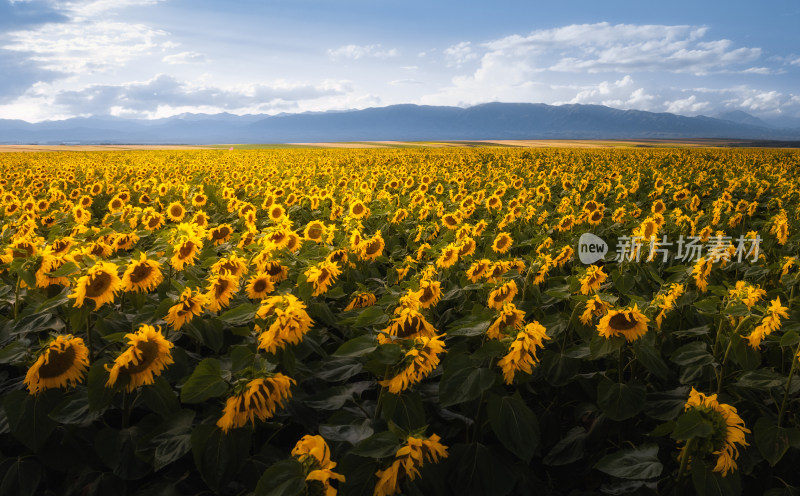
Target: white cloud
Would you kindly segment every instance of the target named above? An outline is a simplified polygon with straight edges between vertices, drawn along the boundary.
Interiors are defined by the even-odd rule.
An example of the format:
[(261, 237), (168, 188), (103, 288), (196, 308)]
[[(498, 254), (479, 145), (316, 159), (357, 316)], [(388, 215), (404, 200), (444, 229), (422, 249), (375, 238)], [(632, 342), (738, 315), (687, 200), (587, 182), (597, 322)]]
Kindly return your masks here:
[(383, 59), (400, 56), (400, 52), (395, 48), (385, 49), (379, 44), (367, 45), (358, 45), (350, 44), (334, 49), (329, 49), (327, 53), (331, 58), (336, 59), (344, 58), (356, 60), (364, 58), (372, 58)]
[(389, 81), (388, 84), (392, 86), (418, 85), (420, 85), (424, 84), (423, 82), (418, 80), (406, 78), (407, 79), (401, 79)]
[(166, 33), (141, 24), (131, 24), (122, 22), (81, 20), (67, 23), (46, 24), (33, 30), (11, 32), (6, 35), (9, 42), (1, 47), (7, 50), (29, 54), (29, 59), (44, 69), (66, 73), (81, 74), (88, 72), (95, 72), (123, 66), (135, 58), (152, 53), (159, 45), (159, 41)]
[(79, 90), (53, 92), (52, 105), (69, 113), (87, 113), (97, 115), (123, 115), (145, 117), (163, 115), (165, 109), (182, 109), (193, 112), (250, 111), (263, 112), (283, 103), (304, 101), (345, 94), (352, 90), (348, 81), (323, 81), (317, 84), (295, 83), (280, 80), (267, 84), (246, 84), (227, 87), (194, 84), (162, 74), (147, 81), (112, 85), (91, 85)]
[(164, 62), (171, 65), (185, 64), (202, 63), (207, 62), (207, 59), (205, 55), (194, 51), (187, 51), (165, 56), (162, 60)]
[(54, 4), (61, 9), (69, 12), (78, 17), (90, 17), (116, 10), (121, 10), (128, 7), (153, 5), (161, 2), (165, 0), (73, 0), (71, 1), (58, 1)]
[(452, 66), (459, 67), (470, 61), (477, 59), (479, 55), (474, 51), (469, 41), (465, 41), (449, 47), (444, 50), (443, 52), (445, 56), (448, 66)]

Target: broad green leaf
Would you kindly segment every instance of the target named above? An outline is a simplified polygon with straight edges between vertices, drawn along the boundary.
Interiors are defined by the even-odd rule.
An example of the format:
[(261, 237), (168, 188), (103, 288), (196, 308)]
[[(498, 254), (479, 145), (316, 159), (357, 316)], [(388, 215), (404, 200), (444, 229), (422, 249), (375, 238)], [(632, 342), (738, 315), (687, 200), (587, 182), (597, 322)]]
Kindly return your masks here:
[(355, 445), (349, 452), (350, 454), (357, 455), (361, 457), (381, 459), (382, 458), (393, 457), (400, 446), (400, 441), (397, 435), (389, 431), (385, 431), (374, 434)]
[(376, 349), (378, 344), (375, 336), (369, 334), (365, 334), (352, 339), (342, 344), (333, 354), (333, 355), (341, 357), (357, 357), (362, 356)]
[(534, 413), (524, 402), (518, 394), (511, 396), (493, 396), (488, 405), (488, 414), (491, 428), (506, 448), (524, 461), (529, 462), (538, 447), (540, 434), (538, 421)]
[(475, 368), (467, 367), (457, 370), (452, 373), (448, 373), (448, 369), (445, 369), (439, 388), (440, 403), (443, 408), (453, 405), (480, 398), (482, 394), (490, 388), (494, 383), (497, 377), (494, 371), (484, 368)]
[(624, 479), (650, 479), (660, 476), (663, 470), (663, 466), (658, 458), (658, 446), (654, 444), (648, 444), (632, 449), (625, 449), (605, 456), (594, 465), (594, 468), (612, 476)]
[(613, 382), (609, 380), (599, 382), (597, 391), (598, 395), (598, 404), (603, 411), (610, 419), (619, 421), (628, 419), (637, 415), (644, 407), (646, 396), (646, 388), (642, 385), (637, 383), (625, 384)]
[(224, 394), (228, 391), (228, 384), (223, 380), (221, 366), (219, 360), (212, 358), (206, 358), (199, 363), (189, 378), (183, 386), (181, 390), (181, 401), (184, 403), (201, 403), (211, 398), (220, 396)]
[(304, 467), (299, 461), (294, 458), (287, 458), (276, 463), (268, 468), (260, 478), (256, 487), (255, 496), (296, 496), (304, 492), (306, 488), (305, 473)]
[(701, 412), (695, 409), (690, 409), (678, 417), (671, 437), (676, 440), (688, 440), (694, 438), (705, 438), (710, 436), (713, 432), (713, 425)]

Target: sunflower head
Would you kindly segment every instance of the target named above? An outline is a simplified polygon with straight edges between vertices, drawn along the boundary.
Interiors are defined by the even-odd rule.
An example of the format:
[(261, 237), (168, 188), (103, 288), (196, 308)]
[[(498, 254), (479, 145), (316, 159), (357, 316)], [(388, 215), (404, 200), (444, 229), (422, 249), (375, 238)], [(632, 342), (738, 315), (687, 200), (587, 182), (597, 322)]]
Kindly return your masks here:
[(160, 325), (157, 329), (152, 326), (142, 325), (137, 332), (126, 334), (129, 346), (115, 360), (113, 366), (105, 365), (110, 375), (105, 387), (114, 387), (121, 378), (127, 378), (126, 390), (130, 392), (139, 386), (153, 384), (155, 377), (160, 375), (167, 366), (173, 363), (170, 349), (175, 346), (162, 335)]
[(88, 357), (90, 352), (81, 338), (70, 335), (59, 335), (50, 341), (33, 365), (29, 368), (24, 381), (28, 388), (30, 394), (35, 394), (50, 388), (64, 388), (70, 385), (73, 386), (83, 381), (84, 376), (89, 364)]
[(615, 309), (611, 309), (600, 321), (597, 326), (599, 334), (607, 339), (618, 336), (625, 337), (626, 341), (630, 343), (642, 337), (647, 332), (649, 319), (638, 310), (638, 306), (635, 304), (633, 308)]
[(113, 302), (116, 292), (122, 289), (122, 281), (117, 274), (117, 267), (113, 263), (101, 261), (90, 268), (87, 274), (79, 278), (73, 292), (69, 297), (76, 300), (74, 306), (81, 307), (87, 298), (94, 301), (97, 309), (105, 303)]

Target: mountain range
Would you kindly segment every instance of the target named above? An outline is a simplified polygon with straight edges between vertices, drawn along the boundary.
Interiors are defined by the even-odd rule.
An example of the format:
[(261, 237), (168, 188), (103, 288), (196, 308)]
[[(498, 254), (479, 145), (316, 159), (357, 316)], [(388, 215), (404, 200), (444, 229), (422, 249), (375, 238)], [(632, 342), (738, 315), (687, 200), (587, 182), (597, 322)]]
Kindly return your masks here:
[(397, 105), (356, 110), (273, 115), (188, 114), (153, 120), (106, 117), (89, 117), (31, 123), (21, 120), (0, 119), (0, 144), (181, 144), (270, 143), (396, 140), (405, 141), (444, 140), (560, 139), (687, 139), (710, 138), (800, 141), (800, 122), (786, 121), (790, 126), (778, 127), (741, 111), (728, 112), (714, 117), (698, 116), (694, 117), (634, 110), (621, 110), (599, 105), (554, 105), (521, 103), (488, 103), (466, 108), (442, 106)]

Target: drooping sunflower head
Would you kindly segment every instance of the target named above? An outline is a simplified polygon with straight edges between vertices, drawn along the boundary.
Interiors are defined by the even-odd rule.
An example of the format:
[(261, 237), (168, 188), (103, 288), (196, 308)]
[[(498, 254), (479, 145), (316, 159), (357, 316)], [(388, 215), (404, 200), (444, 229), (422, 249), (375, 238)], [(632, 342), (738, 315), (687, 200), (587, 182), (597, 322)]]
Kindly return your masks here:
[(123, 275), (122, 281), (123, 291), (132, 292), (132, 291), (145, 293), (154, 290), (163, 280), (163, 275), (160, 270), (160, 265), (158, 261), (154, 260), (148, 260), (145, 253), (141, 253), (139, 260), (132, 260)]
[(607, 339), (618, 336), (623, 336), (630, 343), (642, 337), (647, 332), (649, 319), (638, 310), (638, 306), (635, 304), (633, 308), (611, 309), (600, 321), (597, 326), (599, 334)]
[(718, 402), (716, 393), (708, 396), (699, 392), (693, 387), (684, 408), (685, 412), (692, 411), (697, 413), (711, 424), (712, 429), (709, 435), (702, 437), (698, 436), (694, 437), (689, 449), (689, 445), (682, 447), (680, 457), (688, 456), (692, 459), (702, 459), (715, 456), (713, 472), (722, 472), (723, 477), (727, 476), (728, 472), (736, 470), (737, 466), (735, 461), (739, 456), (738, 446), (747, 446), (745, 434), (750, 433), (735, 408), (730, 405)]
[(511, 302), (518, 292), (518, 288), (515, 281), (512, 280), (500, 286), (491, 292), (488, 299), (488, 307), (500, 310), (504, 304)]
[(441, 282), (435, 281), (422, 280), (420, 283), (420, 288), (417, 292), (417, 298), (422, 308), (428, 308), (435, 305), (440, 300), (442, 292), (441, 289)]
[(171, 355), (171, 349), (174, 345), (162, 335), (160, 327), (156, 330), (153, 326), (142, 325), (137, 332), (126, 334), (125, 338), (128, 340), (128, 348), (115, 359), (113, 366), (105, 365), (110, 375), (105, 387), (114, 387), (121, 378), (127, 378), (126, 390), (130, 392), (142, 385), (153, 384), (155, 377), (159, 376), (167, 366), (173, 363), (173, 359)]
[(507, 253), (513, 243), (513, 240), (509, 234), (505, 232), (500, 232), (495, 238), (492, 246), (492, 250), (497, 253)]
[(88, 358), (89, 352), (82, 339), (71, 335), (59, 335), (50, 341), (35, 363), (29, 368), (24, 381), (28, 388), (30, 394), (36, 394), (49, 388), (64, 388), (68, 386), (73, 386), (83, 381), (84, 376), (89, 364)]
[(95, 307), (99, 308), (105, 303), (113, 302), (115, 294), (122, 288), (122, 281), (117, 274), (117, 267), (113, 263), (101, 261), (90, 268), (87, 274), (79, 278), (73, 292), (69, 297), (76, 300), (74, 306), (78, 307), (82, 306), (86, 298), (91, 299), (95, 302)]

